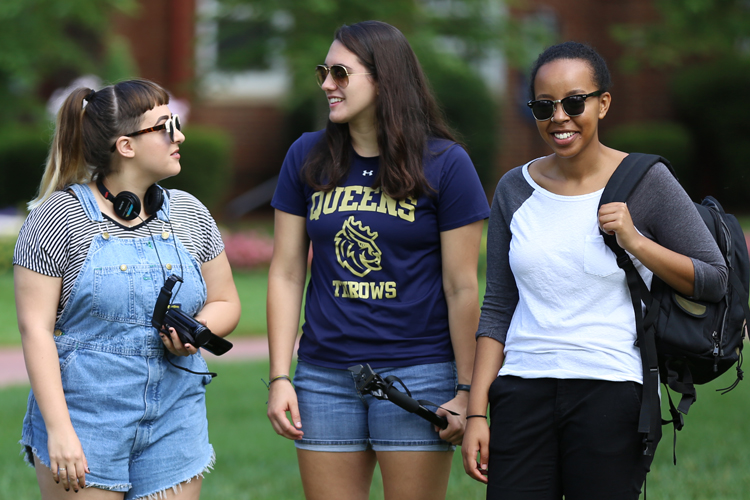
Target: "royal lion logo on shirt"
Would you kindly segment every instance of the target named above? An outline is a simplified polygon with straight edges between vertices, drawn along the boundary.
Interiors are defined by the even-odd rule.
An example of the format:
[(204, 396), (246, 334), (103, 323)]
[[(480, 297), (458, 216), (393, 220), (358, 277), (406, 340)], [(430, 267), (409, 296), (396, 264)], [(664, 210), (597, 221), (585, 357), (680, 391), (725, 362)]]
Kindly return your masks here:
[(360, 221), (355, 221), (354, 216), (350, 216), (344, 223), (342, 228), (336, 235), (334, 240), (337, 259), (340, 265), (358, 277), (364, 277), (371, 271), (381, 271), (381, 261), (382, 253), (375, 242), (379, 233), (371, 231), (369, 227), (363, 226)]

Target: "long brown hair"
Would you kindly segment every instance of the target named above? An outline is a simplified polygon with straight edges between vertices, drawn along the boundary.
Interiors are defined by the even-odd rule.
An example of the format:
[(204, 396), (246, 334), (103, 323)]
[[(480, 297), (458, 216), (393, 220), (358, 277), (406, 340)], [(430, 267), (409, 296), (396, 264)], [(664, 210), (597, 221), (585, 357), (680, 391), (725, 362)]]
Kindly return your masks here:
[(98, 91), (86, 88), (78, 88), (67, 97), (58, 113), (55, 130), (49, 154), (37, 197), (27, 204), (31, 209), (44, 202), (54, 191), (61, 190), (74, 183), (84, 183), (100, 177), (104, 178), (113, 170), (111, 147), (118, 137), (136, 131), (139, 127), (144, 113), (157, 106), (168, 104), (169, 96), (165, 90), (155, 83), (145, 80), (128, 80), (104, 88)]
[[(445, 122), (417, 58), (405, 37), (398, 29), (386, 23), (377, 21), (364, 21), (350, 26), (344, 25), (336, 31), (335, 38), (358, 57), (378, 86), (376, 101), (377, 135), (380, 166), (372, 187), (379, 187), (392, 198), (418, 197), (431, 188), (424, 174), (423, 163), (428, 138), (434, 137), (456, 142), (453, 134)], [(321, 140), (310, 152), (302, 169), (304, 180), (316, 190), (330, 191), (347, 175), (349, 168), (350, 137), (348, 124), (332, 123), (329, 118), (326, 126), (325, 141)]]

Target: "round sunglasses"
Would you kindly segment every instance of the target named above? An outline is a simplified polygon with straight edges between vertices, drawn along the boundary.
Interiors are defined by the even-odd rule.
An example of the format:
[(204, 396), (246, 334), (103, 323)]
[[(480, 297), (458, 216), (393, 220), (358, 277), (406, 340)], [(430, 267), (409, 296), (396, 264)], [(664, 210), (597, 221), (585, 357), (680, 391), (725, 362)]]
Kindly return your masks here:
[(362, 75), (368, 75), (372, 73), (349, 73), (346, 67), (340, 64), (336, 64), (329, 67), (325, 65), (317, 65), (315, 71), (318, 84), (322, 87), (329, 73), (337, 86), (342, 89), (347, 87), (349, 82), (349, 76)]
[(531, 110), (534, 117), (537, 121), (545, 121), (551, 119), (554, 115), (556, 103), (560, 103), (564, 111), (568, 116), (573, 117), (581, 115), (585, 110), (585, 102), (587, 98), (599, 96), (604, 92), (599, 90), (588, 94), (576, 95), (569, 96), (559, 100), (549, 100), (545, 99), (528, 101), (527, 105)]
[[(175, 130), (181, 130), (181, 126), (179, 116), (175, 114), (173, 115), (162, 124), (152, 127), (124, 135), (124, 137), (131, 137), (161, 130), (165, 130), (169, 136), (170, 142), (174, 143), (174, 134)], [(114, 152), (116, 148), (116, 143), (111, 146), (110, 152)]]

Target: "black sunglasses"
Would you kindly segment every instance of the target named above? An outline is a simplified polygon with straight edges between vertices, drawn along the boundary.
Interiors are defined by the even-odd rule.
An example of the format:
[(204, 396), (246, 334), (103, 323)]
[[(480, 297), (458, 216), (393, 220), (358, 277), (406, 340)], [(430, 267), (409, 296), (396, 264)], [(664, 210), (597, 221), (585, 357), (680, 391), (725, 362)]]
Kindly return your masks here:
[(338, 87), (343, 88), (347, 88), (349, 81), (349, 76), (362, 75), (368, 75), (371, 73), (349, 73), (346, 67), (342, 65), (336, 64), (329, 67), (325, 65), (317, 65), (315, 71), (317, 81), (320, 87), (323, 85), (329, 73)]
[[(181, 126), (179, 116), (175, 114), (170, 117), (165, 123), (152, 127), (124, 135), (124, 137), (131, 137), (161, 130), (166, 130), (172, 143), (174, 142), (174, 134), (175, 130), (181, 130)], [(116, 148), (116, 143), (111, 146), (110, 152), (114, 152)]]
[(528, 101), (527, 106), (531, 108), (532, 114), (537, 121), (545, 121), (551, 119), (554, 115), (556, 103), (561, 103), (563, 110), (568, 116), (573, 117), (581, 115), (585, 110), (585, 102), (587, 98), (599, 96), (603, 93), (602, 89), (588, 94), (576, 95), (569, 96), (559, 100), (549, 100), (545, 99)]

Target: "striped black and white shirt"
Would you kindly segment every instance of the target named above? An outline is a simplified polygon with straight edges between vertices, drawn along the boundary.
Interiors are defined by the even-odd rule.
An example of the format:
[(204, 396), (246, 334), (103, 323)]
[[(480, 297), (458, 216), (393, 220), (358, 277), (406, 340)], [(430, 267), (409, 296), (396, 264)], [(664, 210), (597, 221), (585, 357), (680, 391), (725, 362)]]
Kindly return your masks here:
[(169, 190), (170, 225), (154, 216), (133, 227), (127, 227), (103, 214), (104, 222), (90, 221), (77, 198), (70, 191), (57, 191), (41, 205), (31, 211), (21, 229), (14, 251), (13, 264), (18, 265), (48, 276), (62, 278), (62, 288), (57, 317), (59, 318), (87, 256), (92, 240), (96, 234), (107, 232), (113, 237), (126, 238), (141, 238), (174, 230), (175, 235), (199, 264), (212, 260), (224, 250), (224, 245), (215, 221), (205, 206), (190, 194), (179, 190)]

